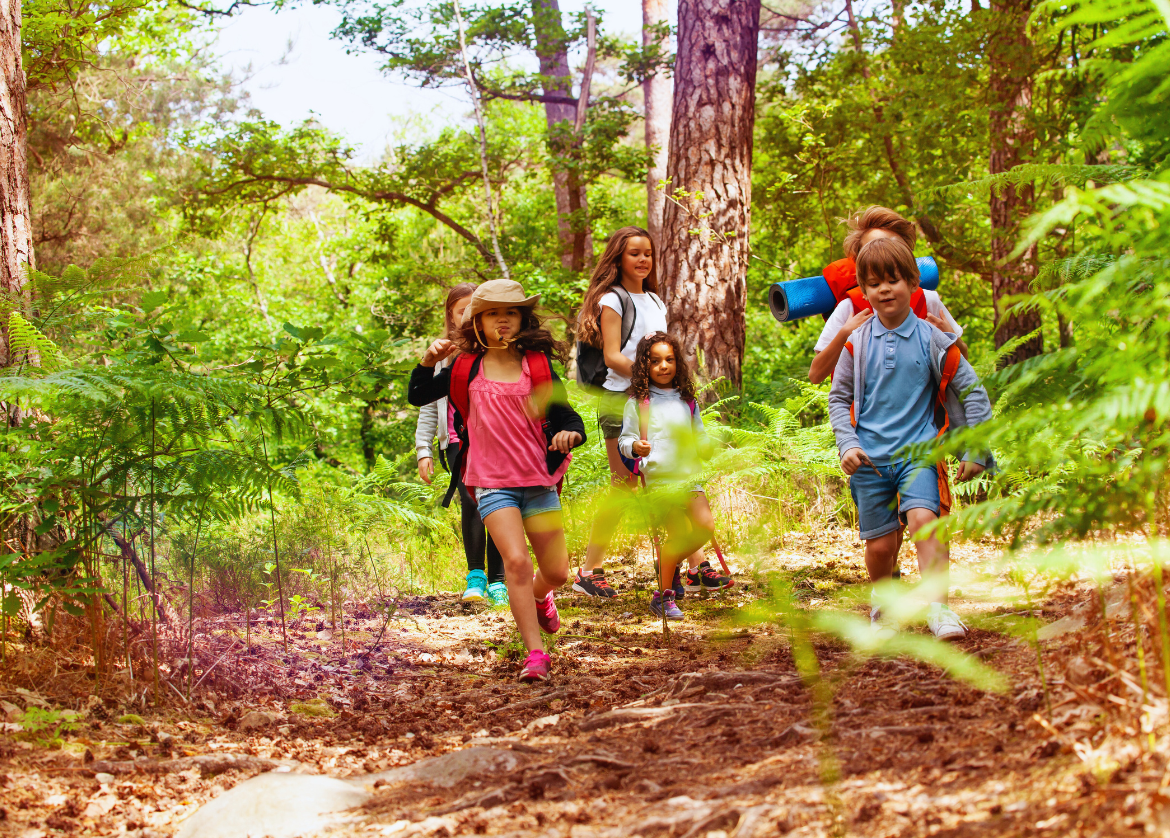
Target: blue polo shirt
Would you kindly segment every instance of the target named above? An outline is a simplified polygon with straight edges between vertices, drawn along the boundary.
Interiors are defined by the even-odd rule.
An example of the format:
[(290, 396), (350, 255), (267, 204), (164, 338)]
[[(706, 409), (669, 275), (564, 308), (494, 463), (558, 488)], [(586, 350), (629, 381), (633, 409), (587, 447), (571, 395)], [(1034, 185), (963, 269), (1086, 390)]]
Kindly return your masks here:
[(931, 328), (911, 311), (901, 325), (893, 330), (887, 329), (876, 315), (872, 320), (866, 358), (865, 385), (861, 407), (857, 414), (856, 430), (862, 449), (876, 465), (886, 465), (900, 457), (894, 456), (905, 446), (932, 439), (937, 433), (934, 423), (934, 385), (929, 363)]

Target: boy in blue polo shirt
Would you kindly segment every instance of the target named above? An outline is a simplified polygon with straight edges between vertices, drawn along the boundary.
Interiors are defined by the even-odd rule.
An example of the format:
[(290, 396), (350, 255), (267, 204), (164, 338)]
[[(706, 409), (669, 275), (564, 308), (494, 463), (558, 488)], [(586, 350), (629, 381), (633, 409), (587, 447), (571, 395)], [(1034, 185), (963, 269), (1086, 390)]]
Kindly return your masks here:
[[(936, 437), (935, 406), (948, 350), (958, 338), (914, 316), (909, 300), (920, 279), (912, 252), (901, 240), (888, 238), (869, 241), (856, 256), (857, 284), (876, 314), (853, 332), (849, 348), (838, 360), (829, 399), (829, 410), (843, 469), (850, 478), (850, 492), (858, 507), (860, 536), (866, 543), (866, 564), (872, 582), (889, 578), (895, 564), (900, 526), (907, 525), (909, 537), (941, 515), (943, 505), (936, 465), (911, 456), (905, 449)], [(966, 625), (946, 604), (946, 581), (949, 568), (948, 547), (933, 536), (915, 542), (923, 580), (935, 580), (938, 592), (930, 606), (927, 623), (936, 637), (949, 640), (966, 636)], [(946, 411), (952, 426), (975, 425), (991, 417), (989, 398), (969, 363), (955, 352), (958, 364), (946, 391)], [(967, 481), (985, 470), (991, 459), (965, 452), (956, 479)], [(888, 634), (878, 603), (874, 603), (870, 619), (876, 631)]]

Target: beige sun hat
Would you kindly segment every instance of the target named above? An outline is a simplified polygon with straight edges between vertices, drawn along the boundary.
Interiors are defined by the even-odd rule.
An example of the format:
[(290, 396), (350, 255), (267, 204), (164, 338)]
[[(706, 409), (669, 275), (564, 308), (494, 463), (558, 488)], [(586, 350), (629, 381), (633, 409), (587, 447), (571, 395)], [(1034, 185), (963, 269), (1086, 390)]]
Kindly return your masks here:
[(522, 286), (516, 281), (504, 279), (485, 281), (473, 293), (469, 304), (463, 313), (462, 324), (468, 323), (477, 314), (490, 309), (502, 307), (534, 307), (539, 301), (542, 295), (525, 296)]

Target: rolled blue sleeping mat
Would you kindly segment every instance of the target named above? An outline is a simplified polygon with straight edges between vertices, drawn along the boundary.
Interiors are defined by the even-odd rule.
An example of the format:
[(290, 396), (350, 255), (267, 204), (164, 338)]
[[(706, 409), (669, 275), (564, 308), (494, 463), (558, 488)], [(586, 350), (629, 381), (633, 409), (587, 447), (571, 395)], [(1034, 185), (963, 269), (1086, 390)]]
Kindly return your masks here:
[[(778, 321), (785, 322), (797, 320), (819, 314), (826, 316), (832, 312), (838, 303), (829, 285), (822, 275), (775, 283), (769, 288), (768, 301), (771, 312)], [(939, 270), (933, 257), (925, 256), (915, 258), (920, 274), (920, 287), (929, 290), (937, 290), (939, 279)]]

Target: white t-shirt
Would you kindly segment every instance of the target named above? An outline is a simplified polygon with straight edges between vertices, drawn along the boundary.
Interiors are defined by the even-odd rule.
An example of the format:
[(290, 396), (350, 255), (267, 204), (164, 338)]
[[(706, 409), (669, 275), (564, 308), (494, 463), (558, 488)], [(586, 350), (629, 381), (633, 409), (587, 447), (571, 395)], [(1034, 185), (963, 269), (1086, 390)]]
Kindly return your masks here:
[[(666, 308), (652, 293), (629, 294), (635, 310), (634, 324), (628, 341), (621, 349), (622, 354), (632, 362), (635, 358), (637, 346), (640, 340), (647, 335), (658, 331), (667, 332)], [(618, 392), (625, 392), (632, 382), (611, 368), (603, 385), (606, 390)], [(621, 315), (622, 311), (621, 299), (612, 291), (605, 294), (600, 301), (600, 306), (607, 307)]]
[[(820, 352), (827, 347), (845, 324), (854, 314), (853, 302), (847, 298), (840, 302), (829, 317), (815, 346), (815, 352)], [(963, 330), (942, 302), (937, 292), (931, 290), (923, 289), (928, 313), (940, 318), (949, 325), (948, 331), (961, 338)]]

